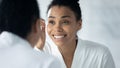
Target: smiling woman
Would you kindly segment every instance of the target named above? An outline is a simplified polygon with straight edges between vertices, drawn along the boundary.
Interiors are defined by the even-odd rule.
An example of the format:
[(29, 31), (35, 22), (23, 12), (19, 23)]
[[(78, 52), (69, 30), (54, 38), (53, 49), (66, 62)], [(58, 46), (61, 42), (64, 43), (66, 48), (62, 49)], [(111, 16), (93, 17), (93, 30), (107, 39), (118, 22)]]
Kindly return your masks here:
[(47, 28), (47, 32), (49, 36), (52, 40), (55, 43), (53, 44), (46, 42), (50, 44), (49, 45), (47, 44), (45, 45), (44, 50), (44, 51), (49, 53), (57, 57), (62, 63), (62, 68), (115, 68), (115, 67), (110, 51), (109, 53), (109, 49), (102, 45), (97, 43), (85, 40), (81, 40), (81, 39), (77, 37), (77, 33), (81, 28), (82, 27), (81, 10), (79, 6), (78, 0), (53, 0), (50, 4), (48, 8), (48, 13), (47, 17), (48, 19)]
[[(73, 47), (73, 45), (76, 45), (76, 40), (75, 42), (76, 36), (76, 34), (79, 29), (80, 29), (81, 25), (81, 20), (77, 21), (76, 20), (74, 13), (68, 8), (63, 6), (55, 6), (51, 8), (48, 12), (49, 13), (48, 18), (48, 22), (47, 29), (48, 33), (51, 38), (58, 46), (62, 46), (66, 45), (67, 47), (69, 44), (69, 47)], [(67, 40), (69, 41), (66, 41)]]

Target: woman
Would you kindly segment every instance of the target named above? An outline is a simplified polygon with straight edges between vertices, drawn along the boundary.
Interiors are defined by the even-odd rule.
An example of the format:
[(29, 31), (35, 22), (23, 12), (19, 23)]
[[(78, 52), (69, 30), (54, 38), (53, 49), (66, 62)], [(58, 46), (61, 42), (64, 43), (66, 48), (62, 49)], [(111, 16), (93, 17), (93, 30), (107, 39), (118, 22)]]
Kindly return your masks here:
[(77, 33), (79, 29), (80, 30), (82, 26), (81, 11), (80, 7), (79, 6), (78, 0), (53, 0), (50, 4), (48, 8), (48, 19), (47, 28), (47, 32), (49, 36), (52, 40), (55, 43), (53, 44), (52, 44), (48, 42), (50, 45), (47, 44), (44, 48), (44, 51), (49, 53), (57, 57), (62, 63), (62, 68), (115, 68), (115, 67), (112, 56), (111, 55), (108, 49), (104, 46), (100, 44), (96, 43), (90, 41), (82, 40), (81, 39), (77, 37)]

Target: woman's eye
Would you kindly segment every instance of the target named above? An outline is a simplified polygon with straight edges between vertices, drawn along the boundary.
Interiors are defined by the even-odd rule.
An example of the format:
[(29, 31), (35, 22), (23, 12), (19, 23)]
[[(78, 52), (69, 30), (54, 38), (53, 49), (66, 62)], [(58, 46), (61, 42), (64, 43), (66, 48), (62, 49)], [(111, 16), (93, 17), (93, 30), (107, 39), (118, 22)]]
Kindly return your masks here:
[(47, 22), (53, 25), (56, 23), (53, 21), (51, 21)]
[(69, 23), (69, 21), (64, 21), (63, 24), (68, 25)]

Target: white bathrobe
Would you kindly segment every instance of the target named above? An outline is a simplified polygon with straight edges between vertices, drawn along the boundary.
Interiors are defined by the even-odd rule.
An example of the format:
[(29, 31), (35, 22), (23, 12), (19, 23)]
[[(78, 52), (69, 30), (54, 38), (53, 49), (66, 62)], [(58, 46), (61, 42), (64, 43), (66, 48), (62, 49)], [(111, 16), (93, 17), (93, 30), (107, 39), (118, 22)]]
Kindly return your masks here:
[[(76, 49), (74, 54), (74, 58), (73, 59), (71, 68), (115, 68), (115, 67), (112, 56), (109, 50), (104, 46), (100, 44), (89, 41), (85, 41), (85, 40), (78, 39), (78, 41)], [(65, 64), (62, 56), (56, 45), (53, 43), (51, 44), (49, 41), (44, 48), (44, 51), (53, 55), (57, 57), (62, 63), (62, 68), (66, 68), (66, 65)]]
[(60, 66), (60, 62), (58, 62), (56, 58), (47, 54), (46, 54), (41, 51), (39, 52), (35, 51), (27, 41), (21, 38), (16, 35), (9, 32), (2, 32), (4, 33), (0, 34), (0, 68), (61, 68)]

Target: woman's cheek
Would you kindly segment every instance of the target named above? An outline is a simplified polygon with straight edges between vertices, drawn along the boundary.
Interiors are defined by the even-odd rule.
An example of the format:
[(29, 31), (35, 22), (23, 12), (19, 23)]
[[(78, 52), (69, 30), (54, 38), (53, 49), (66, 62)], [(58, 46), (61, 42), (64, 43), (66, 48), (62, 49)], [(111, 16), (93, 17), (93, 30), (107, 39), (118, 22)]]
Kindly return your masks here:
[(47, 33), (50, 34), (52, 27), (51, 28), (48, 24), (47, 29)]

